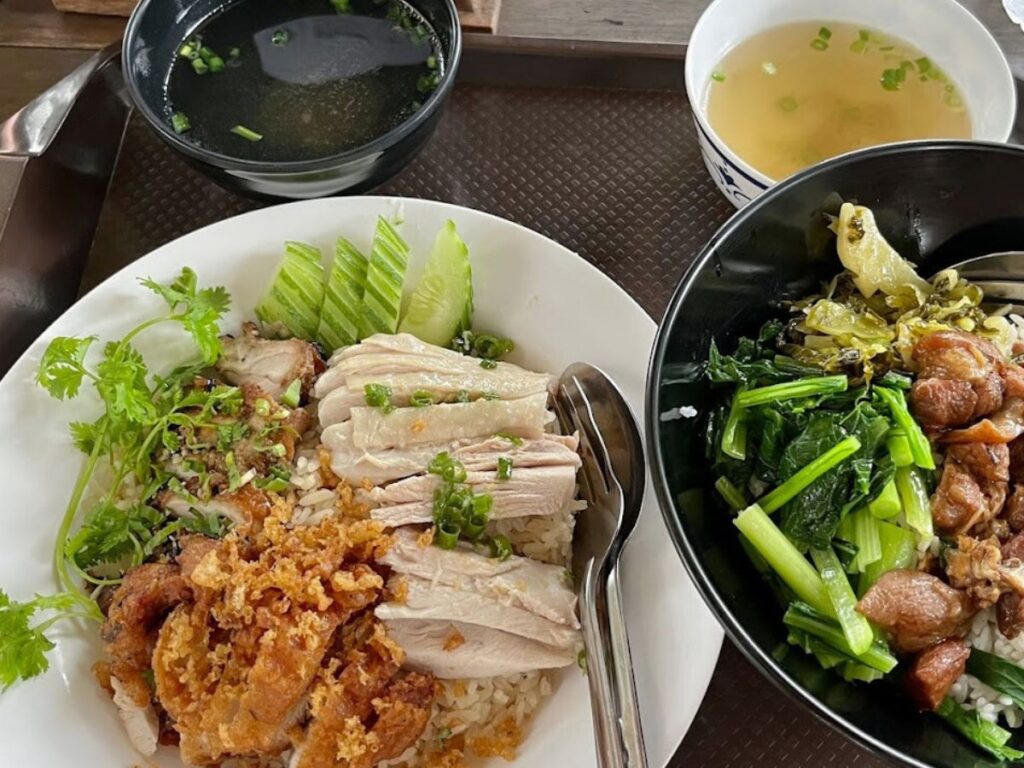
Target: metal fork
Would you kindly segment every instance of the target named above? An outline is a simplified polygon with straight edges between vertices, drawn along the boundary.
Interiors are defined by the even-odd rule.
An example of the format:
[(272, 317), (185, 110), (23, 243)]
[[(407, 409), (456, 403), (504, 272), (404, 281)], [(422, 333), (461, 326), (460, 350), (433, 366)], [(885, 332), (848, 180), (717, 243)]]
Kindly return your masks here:
[(645, 485), (644, 447), (634, 417), (620, 392), (605, 374), (591, 365), (575, 362), (561, 375), (554, 403), (563, 432), (580, 432), (581, 494), (589, 506), (578, 518), (574, 540), (574, 574), (577, 579), (599, 768), (646, 768), (647, 764), (622, 601), (619, 561), (625, 544), (638, 522)]

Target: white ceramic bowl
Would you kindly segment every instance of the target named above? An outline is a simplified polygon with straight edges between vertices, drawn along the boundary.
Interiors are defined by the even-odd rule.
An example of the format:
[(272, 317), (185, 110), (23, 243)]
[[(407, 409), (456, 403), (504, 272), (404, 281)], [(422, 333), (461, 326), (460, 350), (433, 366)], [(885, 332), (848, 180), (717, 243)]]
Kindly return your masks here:
[(955, 82), (970, 112), (973, 139), (1004, 142), (1010, 138), (1016, 113), (1016, 88), (1010, 67), (998, 44), (982, 23), (954, 0), (799, 0), (713, 0), (695, 25), (688, 46), (685, 65), (685, 84), (704, 161), (716, 185), (735, 206), (741, 207), (779, 180), (760, 173), (735, 154), (714, 131), (707, 120), (707, 96), (712, 74), (723, 58), (737, 44), (769, 28), (795, 22), (846, 22), (877, 30), (905, 40), (921, 50)]

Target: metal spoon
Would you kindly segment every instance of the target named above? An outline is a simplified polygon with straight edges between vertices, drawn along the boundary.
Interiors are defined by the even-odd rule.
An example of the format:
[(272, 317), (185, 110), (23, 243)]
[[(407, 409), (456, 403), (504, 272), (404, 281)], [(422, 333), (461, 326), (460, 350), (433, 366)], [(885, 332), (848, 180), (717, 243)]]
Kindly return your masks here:
[(42, 154), (53, 141), (79, 96), (93, 78), (105, 70), (106, 66), (119, 57), (121, 52), (121, 40), (107, 46), (89, 58), (78, 67), (0, 125), (0, 156), (36, 157)]
[(1010, 304), (1014, 312), (1020, 313), (1024, 312), (1024, 251), (1009, 251), (988, 254), (965, 260), (949, 267), (957, 270), (961, 277), (977, 285), (983, 290), (986, 303), (1003, 305)]
[(619, 564), (623, 548), (638, 522), (645, 485), (644, 447), (634, 417), (620, 392), (605, 374), (591, 365), (578, 362), (568, 367), (559, 380), (554, 406), (563, 431), (580, 433), (581, 493), (589, 508), (579, 516), (574, 541), (574, 567), (579, 589), (584, 640), (587, 651), (587, 668), (596, 737), (598, 764), (601, 768), (646, 768), (647, 764), (623, 608)]

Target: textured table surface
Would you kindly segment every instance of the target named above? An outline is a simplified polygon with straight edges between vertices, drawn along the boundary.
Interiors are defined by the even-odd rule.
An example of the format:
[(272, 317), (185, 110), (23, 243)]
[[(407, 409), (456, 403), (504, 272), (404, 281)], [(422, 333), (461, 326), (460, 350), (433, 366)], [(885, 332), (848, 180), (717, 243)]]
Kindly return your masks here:
[[(683, 95), (661, 92), (527, 89), (459, 86), (431, 145), (401, 174), (378, 191), (383, 193), (437, 199), (481, 209), (526, 225), (575, 250), (618, 282), (657, 320), (680, 274), (708, 238), (733, 210), (715, 190), (702, 165)], [(712, 768), (883, 765), (811, 717), (771, 685), (727, 641), (706, 699), (672, 764)], [(87, 267), (86, 284), (91, 285), (125, 264), (164, 243), (204, 225), (258, 206), (217, 188), (163, 147), (139, 121), (131, 122)], [(217, 254), (197, 254), (196, 259), (215, 259)]]

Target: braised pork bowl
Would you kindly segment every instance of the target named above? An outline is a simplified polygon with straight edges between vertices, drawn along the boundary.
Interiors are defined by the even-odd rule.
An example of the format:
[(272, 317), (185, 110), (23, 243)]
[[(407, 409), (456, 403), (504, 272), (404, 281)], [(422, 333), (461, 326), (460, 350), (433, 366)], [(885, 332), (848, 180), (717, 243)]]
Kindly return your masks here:
[(949, 266), (972, 256), (1024, 248), (1024, 196), (1011, 181), (1024, 166), (1021, 149), (964, 142), (933, 142), (854, 153), (799, 175), (737, 214), (698, 255), (677, 289), (658, 335), (649, 378), (647, 427), (656, 489), (676, 546), (706, 600), (740, 648), (772, 680), (828, 722), (864, 745), (912, 766), (998, 765), (1022, 760), (1024, 543), (1022, 322), (1014, 308), (990, 300)]

